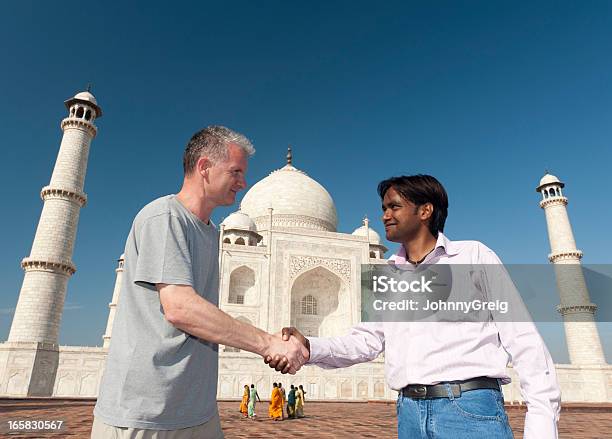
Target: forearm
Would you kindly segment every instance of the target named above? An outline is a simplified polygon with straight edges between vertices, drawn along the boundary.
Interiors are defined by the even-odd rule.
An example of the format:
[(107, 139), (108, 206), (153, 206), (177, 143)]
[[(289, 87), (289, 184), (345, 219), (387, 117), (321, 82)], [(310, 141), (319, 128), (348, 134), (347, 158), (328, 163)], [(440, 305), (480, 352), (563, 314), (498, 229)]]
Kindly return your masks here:
[(210, 342), (226, 345), (258, 354), (263, 356), (266, 352), (271, 335), (249, 324), (236, 320), (213, 304), (198, 295), (192, 287), (179, 285), (163, 285), (157, 289), (160, 291), (160, 299), (167, 321), (175, 327), (191, 335)]
[(352, 329), (350, 334), (338, 337), (318, 338), (310, 338), (310, 358), (308, 364), (312, 364), (324, 368), (341, 368), (373, 360), (384, 350), (384, 335), (381, 324), (360, 324)]

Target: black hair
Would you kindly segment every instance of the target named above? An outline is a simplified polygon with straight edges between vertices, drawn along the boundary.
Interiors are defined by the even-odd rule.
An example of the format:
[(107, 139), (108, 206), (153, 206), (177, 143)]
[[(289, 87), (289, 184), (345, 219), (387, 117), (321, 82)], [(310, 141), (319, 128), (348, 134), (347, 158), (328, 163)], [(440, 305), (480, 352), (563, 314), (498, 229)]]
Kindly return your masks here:
[(446, 191), (441, 183), (434, 176), (418, 174), (417, 175), (393, 177), (379, 182), (377, 190), (381, 200), (390, 188), (394, 188), (402, 197), (418, 206), (428, 203), (432, 204), (434, 209), (428, 225), (430, 231), (434, 237), (438, 237), (438, 232), (443, 232), (444, 227), (448, 212), (448, 197)]

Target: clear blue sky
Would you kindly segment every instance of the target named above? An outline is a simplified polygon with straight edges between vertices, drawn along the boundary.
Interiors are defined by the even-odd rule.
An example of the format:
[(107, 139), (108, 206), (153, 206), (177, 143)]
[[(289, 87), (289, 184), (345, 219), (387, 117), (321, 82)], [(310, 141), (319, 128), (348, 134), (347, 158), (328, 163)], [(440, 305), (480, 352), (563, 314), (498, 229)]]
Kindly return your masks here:
[[(612, 2), (437, 2), (433, 4), (354, 2), (217, 2), (116, 4), (72, 2), (53, 3), (20, 1), (0, 3), (2, 170), (0, 180), (3, 201), (0, 260), (0, 341), (7, 337), (23, 276), (19, 261), (29, 253), (42, 206), (38, 191), (49, 182), (61, 138), (59, 121), (67, 114), (62, 101), (91, 84), (104, 113), (91, 150), (85, 188), (90, 201), (81, 213), (74, 259), (78, 269), (69, 284), (60, 340), (62, 344), (100, 345), (114, 282), (114, 270), (135, 213), (152, 198), (177, 191), (182, 180), (181, 153), (192, 132), (210, 124), (223, 124), (248, 134), (258, 150), (247, 176), (251, 184), (283, 165), (287, 144), (294, 145), (294, 164), (324, 185), (336, 201), (340, 232), (352, 232), (366, 213), (380, 234), (379, 203), (375, 190), (378, 181), (394, 174), (429, 173), (439, 177), (450, 194), (450, 211), (446, 232), (453, 239), (479, 239), (495, 250), (506, 263), (545, 263), (549, 249), (544, 217), (535, 188), (546, 167), (565, 181), (574, 233), (585, 263), (610, 263), (610, 175), (612, 126)], [(556, 361), (567, 361), (560, 327), (540, 326)], [(608, 361), (612, 360), (612, 328), (601, 325)], [(216, 213), (216, 221), (228, 214), (227, 208)], [(552, 306), (557, 304), (556, 292), (549, 292)]]

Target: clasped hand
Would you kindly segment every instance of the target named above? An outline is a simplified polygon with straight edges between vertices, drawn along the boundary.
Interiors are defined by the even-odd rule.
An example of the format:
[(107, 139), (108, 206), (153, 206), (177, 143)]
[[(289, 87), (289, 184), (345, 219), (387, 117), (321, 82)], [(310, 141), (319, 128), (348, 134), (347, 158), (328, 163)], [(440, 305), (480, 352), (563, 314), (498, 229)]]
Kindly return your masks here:
[(267, 355), (264, 356), (264, 362), (276, 370), (284, 374), (288, 373), (293, 375), (307, 362), (310, 356), (310, 343), (295, 327), (284, 327), (281, 332), (273, 337), (269, 347)]

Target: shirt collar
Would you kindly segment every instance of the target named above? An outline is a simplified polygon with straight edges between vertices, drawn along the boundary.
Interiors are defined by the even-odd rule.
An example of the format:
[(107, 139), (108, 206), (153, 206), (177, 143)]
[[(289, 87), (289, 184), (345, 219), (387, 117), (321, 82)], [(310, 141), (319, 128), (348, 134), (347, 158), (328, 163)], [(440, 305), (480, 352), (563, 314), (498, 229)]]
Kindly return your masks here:
[[(439, 232), (435, 247), (433, 253), (438, 253), (441, 249), (447, 256), (452, 256), (458, 254), (459, 250), (453, 241), (449, 240), (442, 232)], [(407, 262), (406, 253), (406, 249), (402, 243), (397, 253), (393, 257), (393, 261), (397, 264), (404, 264)]]

